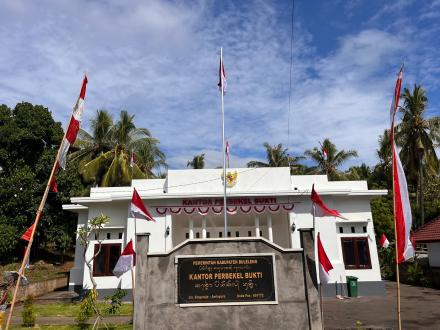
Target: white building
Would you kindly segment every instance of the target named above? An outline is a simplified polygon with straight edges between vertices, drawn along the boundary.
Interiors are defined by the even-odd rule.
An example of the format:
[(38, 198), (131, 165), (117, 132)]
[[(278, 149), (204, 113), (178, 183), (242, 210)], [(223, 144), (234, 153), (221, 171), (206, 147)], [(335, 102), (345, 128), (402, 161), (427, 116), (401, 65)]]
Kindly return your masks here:
[[(262, 237), (285, 249), (296, 249), (301, 248), (298, 229), (313, 227), (310, 195), (312, 183), (328, 207), (339, 210), (346, 220), (330, 217), (316, 218), (316, 228), (321, 234), (321, 240), (334, 269), (330, 273), (330, 283), (346, 283), (346, 276), (358, 276), (360, 295), (377, 294), (383, 292), (370, 203), (371, 198), (386, 194), (386, 190), (369, 190), (365, 181), (329, 181), (325, 175), (290, 176), (289, 168), (239, 168), (227, 170), (232, 174), (237, 173), (236, 180), (227, 188), (228, 206), (228, 237)], [(150, 253), (164, 253), (188, 239), (212, 239), (222, 237), (224, 228), (222, 169), (205, 169), (201, 170), (169, 170), (166, 179), (134, 180), (131, 187), (91, 188), (90, 197), (75, 197), (71, 199), (72, 204), (64, 205), (64, 210), (78, 213), (78, 227), (83, 226), (91, 218), (102, 213), (111, 217), (111, 221), (100, 234), (105, 238), (102, 252), (93, 266), (99, 290), (120, 288), (131, 290), (131, 278), (129, 272), (119, 279), (110, 273), (121, 250), (130, 239), (134, 239), (136, 233), (150, 232)], [(91, 283), (84, 261), (82, 248), (77, 240), (74, 267), (70, 273), (69, 287), (76, 290), (91, 288)], [(136, 219), (128, 218), (128, 212), (134, 186), (157, 222)], [(330, 284), (326, 286), (326, 295), (335, 294), (336, 285)], [(92, 243), (85, 257), (90, 257), (95, 249)]]

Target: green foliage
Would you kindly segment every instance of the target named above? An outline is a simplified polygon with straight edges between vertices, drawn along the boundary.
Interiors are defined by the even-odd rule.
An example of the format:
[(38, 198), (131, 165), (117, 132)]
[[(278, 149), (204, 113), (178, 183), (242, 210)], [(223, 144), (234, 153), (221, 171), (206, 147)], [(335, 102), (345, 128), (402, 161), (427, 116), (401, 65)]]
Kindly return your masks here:
[(391, 194), (386, 195), (388, 196), (382, 196), (371, 200), (371, 210), (374, 221), (374, 226), (375, 232), (377, 237), (381, 237), (383, 233), (391, 240), (392, 237), (394, 237), (394, 225), (393, 204), (393, 200)]
[(395, 249), (393, 244), (389, 244), (391, 245), (387, 248), (382, 248), (378, 247), (379, 257), (380, 266), (382, 278), (384, 279), (391, 280), (395, 280), (396, 275), (395, 256)]
[(5, 223), (7, 221), (1, 221), (0, 219), (0, 224), (1, 228), (0, 233), (0, 255), (7, 255), (13, 251), (17, 240), (18, 239), (18, 235), (16, 227)]
[(77, 321), (79, 327), (84, 327), (84, 324), (85, 326), (87, 320), (94, 315), (95, 315), (95, 311), (94, 307), (96, 303), (97, 296), (97, 292), (95, 290), (92, 290), (88, 291), (84, 298), (80, 303), (80, 307), (78, 313), (76, 317), (76, 321)]
[(202, 154), (194, 156), (192, 160), (188, 161), (187, 166), (188, 167), (195, 169), (203, 169), (205, 165), (205, 154)]
[(23, 326), (26, 327), (33, 327), (35, 326), (36, 314), (34, 308), (34, 298), (31, 296), (27, 296), (24, 301), (24, 305), (22, 313)]
[(122, 289), (118, 288), (115, 293), (104, 298), (105, 300), (109, 302), (110, 306), (107, 309), (107, 313), (111, 315), (119, 314), (120, 311), (122, 306), (122, 302), (123, 298), (127, 295), (127, 291)]

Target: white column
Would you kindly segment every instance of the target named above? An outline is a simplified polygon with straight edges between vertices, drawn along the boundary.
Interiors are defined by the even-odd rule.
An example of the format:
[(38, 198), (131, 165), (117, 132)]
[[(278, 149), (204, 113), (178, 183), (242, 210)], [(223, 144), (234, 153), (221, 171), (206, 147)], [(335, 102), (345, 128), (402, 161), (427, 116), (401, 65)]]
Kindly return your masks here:
[(273, 238), (272, 225), (272, 219), (271, 215), (268, 215), (267, 219), (267, 223), (268, 235), (269, 241), (273, 242)]
[(190, 216), (189, 221), (189, 239), (194, 239), (194, 222), (192, 218)]
[(260, 230), (259, 217), (257, 217), (259, 216), (255, 217), (255, 235), (256, 237), (260, 237)]
[(203, 216), (202, 221), (202, 238), (204, 239), (208, 238), (205, 236), (207, 236), (206, 225), (206, 218), (207, 217)]

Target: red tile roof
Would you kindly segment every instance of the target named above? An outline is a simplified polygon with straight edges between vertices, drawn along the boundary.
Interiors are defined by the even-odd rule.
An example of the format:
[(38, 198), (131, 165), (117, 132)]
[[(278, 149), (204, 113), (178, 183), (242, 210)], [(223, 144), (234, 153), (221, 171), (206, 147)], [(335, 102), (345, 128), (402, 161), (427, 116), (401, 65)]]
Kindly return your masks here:
[(418, 230), (414, 232), (414, 237), (417, 243), (430, 242), (440, 241), (440, 216), (438, 216), (438, 217), (434, 219), (427, 223), (419, 229)]

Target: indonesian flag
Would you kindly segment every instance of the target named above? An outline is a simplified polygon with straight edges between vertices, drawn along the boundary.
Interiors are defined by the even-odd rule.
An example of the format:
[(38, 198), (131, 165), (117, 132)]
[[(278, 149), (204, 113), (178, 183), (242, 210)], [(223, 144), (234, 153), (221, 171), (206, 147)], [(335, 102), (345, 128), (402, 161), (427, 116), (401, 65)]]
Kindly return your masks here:
[(323, 247), (322, 243), (320, 239), (320, 233), (318, 233), (317, 238), (318, 259), (319, 261), (319, 278), (321, 283), (328, 283), (329, 279), (329, 273), (333, 268), (333, 267)]
[(319, 217), (328, 216), (332, 216), (347, 220), (347, 219), (340, 214), (338, 210), (328, 208), (324, 203), (318, 194), (314, 189), (314, 185), (312, 185), (311, 199), (314, 206), (315, 206), (314, 211), (314, 215)]
[(228, 168), (229, 166), (229, 151), (230, 153), (229, 143), (230, 142), (226, 141), (226, 145), (225, 150), (227, 160)]
[(396, 232), (397, 263), (401, 263), (413, 257), (414, 255), (414, 249), (411, 240), (410, 234), (412, 223), (412, 218), (410, 205), (406, 177), (397, 150), (394, 137), (394, 118), (398, 108), (403, 72), (403, 68), (401, 68), (398, 75), (391, 110), (391, 142), (393, 161), (392, 159), (393, 169), (394, 212)]
[(155, 221), (155, 220), (151, 215), (143, 203), (141, 198), (135, 188), (134, 187), (133, 194), (130, 209), (130, 216), (136, 219), (140, 218), (141, 219), (145, 219), (149, 221)]
[(125, 273), (130, 270), (135, 266), (136, 262), (136, 254), (133, 248), (133, 244), (131, 239), (128, 244), (127, 244), (117, 262), (113, 271), (113, 274), (118, 277), (122, 276)]
[(131, 153), (130, 162), (130, 167), (134, 167), (135, 163), (135, 157), (134, 152)]
[(226, 89), (227, 85), (226, 76), (225, 72), (223, 58), (221, 54), (220, 58), (219, 71), (219, 81), (218, 86), (220, 90), (224, 94), (226, 93)]
[(32, 233), (33, 229), (35, 225), (35, 223), (31, 225), (22, 236), (21, 239), (25, 241), (28, 241), (29, 243)]
[(86, 91), (86, 86), (88, 81), (86, 76), (84, 76), (80, 93), (76, 104), (73, 110), (73, 113), (68, 126), (67, 130), (66, 135), (61, 144), (59, 162), (60, 166), (64, 169), (66, 168), (67, 154), (70, 147), (75, 142), (81, 121), (84, 108), (84, 103)]
[(384, 235), (386, 234), (382, 234), (379, 244), (382, 248), (388, 248), (389, 246), (389, 242), (386, 236)]

